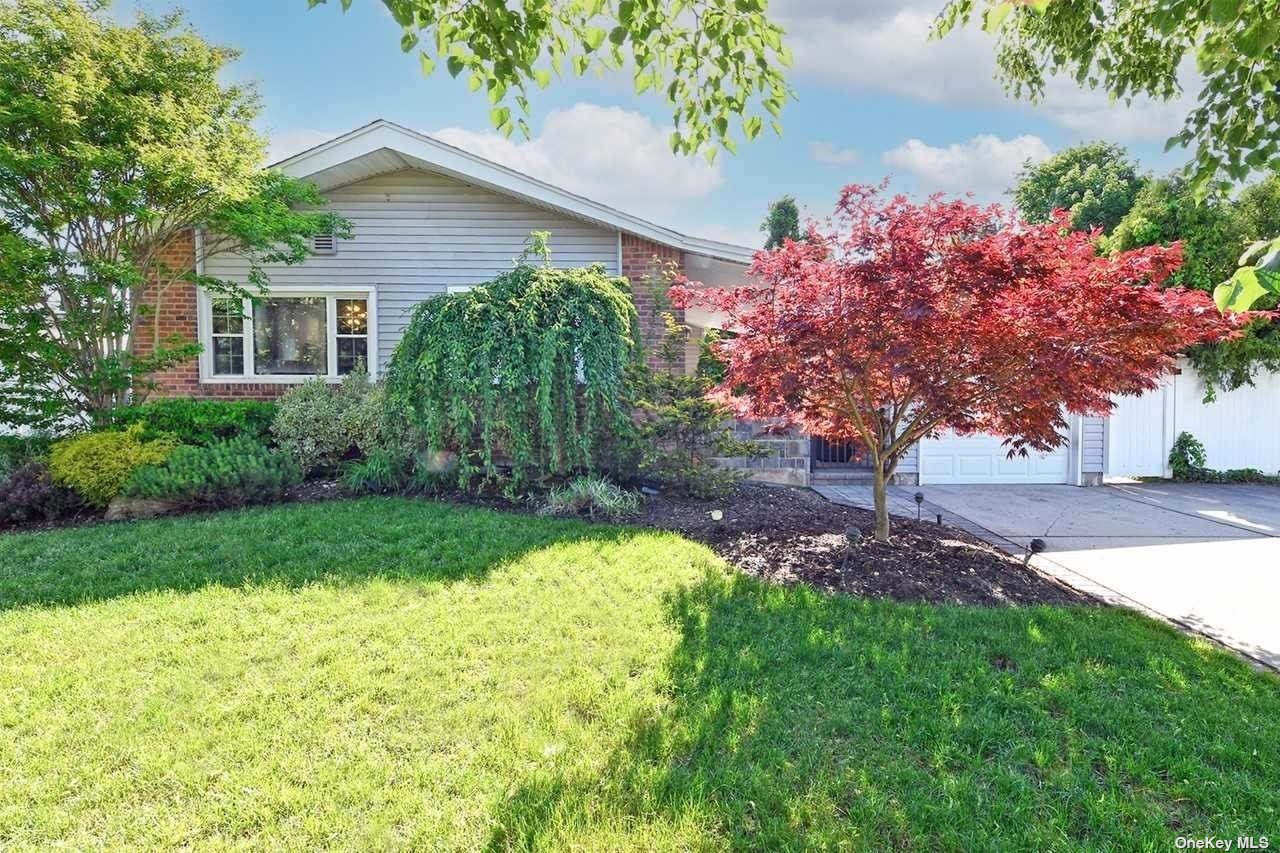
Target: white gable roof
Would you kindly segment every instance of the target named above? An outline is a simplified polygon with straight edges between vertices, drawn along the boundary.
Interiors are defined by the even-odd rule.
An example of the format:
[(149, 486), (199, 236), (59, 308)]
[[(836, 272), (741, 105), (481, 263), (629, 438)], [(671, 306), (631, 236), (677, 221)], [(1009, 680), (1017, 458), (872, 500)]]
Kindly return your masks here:
[(290, 176), (310, 180), (323, 190), (345, 185), (379, 174), (411, 168), (435, 172), (595, 224), (630, 233), (694, 254), (741, 263), (750, 263), (755, 249), (688, 236), (567, 191), (386, 120), (378, 120), (270, 166)]

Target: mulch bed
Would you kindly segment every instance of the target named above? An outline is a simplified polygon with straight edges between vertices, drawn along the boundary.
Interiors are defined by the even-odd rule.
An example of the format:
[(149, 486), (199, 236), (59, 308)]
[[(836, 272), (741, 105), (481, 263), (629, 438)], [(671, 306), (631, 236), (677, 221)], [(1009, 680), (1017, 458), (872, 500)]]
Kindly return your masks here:
[[(626, 520), (628, 524), (677, 532), (705, 544), (744, 573), (778, 584), (806, 584), (824, 591), (907, 602), (978, 605), (1083, 604), (1098, 602), (1045, 576), (987, 544), (958, 529), (894, 517), (891, 544), (880, 544), (873, 541), (874, 515), (869, 511), (831, 504), (815, 492), (743, 482), (729, 498), (710, 501), (664, 494), (646, 496), (639, 515)], [(309, 502), (349, 497), (347, 491), (336, 482), (314, 481), (290, 489), (284, 502)], [(489, 495), (450, 496), (450, 502), (511, 512), (532, 513), (533, 507)], [(50, 522), (0, 526), (0, 531), (32, 531), (105, 522), (98, 515)], [(846, 531), (855, 527), (864, 535), (851, 546)], [(716, 509), (722, 514), (718, 521), (711, 517)]]
[[(745, 483), (728, 500), (710, 502), (660, 495), (647, 499), (636, 524), (675, 531), (704, 543), (745, 573), (776, 583), (804, 583), (820, 589), (865, 597), (944, 604), (995, 605), (1030, 604), (1097, 604), (1096, 600), (1056, 582), (997, 549), (955, 528), (894, 517), (890, 545), (873, 542), (874, 515), (869, 511), (831, 504), (815, 492)], [(855, 527), (864, 535), (851, 547), (845, 531)], [(723, 512), (722, 520), (711, 520), (714, 508)]]

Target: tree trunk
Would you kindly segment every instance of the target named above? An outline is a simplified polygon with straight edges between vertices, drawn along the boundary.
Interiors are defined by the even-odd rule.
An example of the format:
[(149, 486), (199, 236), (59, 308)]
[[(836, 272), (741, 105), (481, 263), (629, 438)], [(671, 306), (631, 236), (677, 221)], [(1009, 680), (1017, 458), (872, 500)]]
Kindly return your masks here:
[(876, 459), (873, 466), (874, 470), (873, 492), (875, 516), (875, 541), (885, 543), (889, 541), (890, 524), (887, 508), (887, 479), (880, 461)]

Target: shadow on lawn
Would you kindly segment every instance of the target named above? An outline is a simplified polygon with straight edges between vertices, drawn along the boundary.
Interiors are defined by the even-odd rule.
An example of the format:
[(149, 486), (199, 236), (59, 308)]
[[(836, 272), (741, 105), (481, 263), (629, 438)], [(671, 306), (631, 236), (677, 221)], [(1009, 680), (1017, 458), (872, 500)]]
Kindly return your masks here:
[(646, 826), (694, 826), (704, 842), (748, 849), (871, 849), (1090, 848), (1132, 849), (1170, 844), (1177, 834), (1256, 833), (1280, 819), (1280, 742), (1273, 725), (1280, 710), (1280, 680), (1255, 673), (1238, 660), (1129, 612), (1102, 608), (968, 608), (897, 604), (818, 595), (804, 589), (767, 587), (748, 579), (711, 576), (670, 601), (670, 616), (683, 638), (667, 662), (670, 702), (657, 717), (633, 721), (628, 736), (602, 773), (575, 777), (542, 775), (521, 786), (496, 809), (489, 849), (560, 847), (578, 830), (606, 823), (646, 839)]
[(240, 510), (137, 522), (106, 524), (0, 537), (0, 611), (27, 606), (76, 605), (153, 591), (188, 592), (212, 586), (280, 585), (292, 588), (318, 583), (343, 584), (380, 579), (452, 582), (480, 579), (500, 566), (535, 550), (576, 541), (615, 541), (628, 535), (627, 531), (568, 520), (541, 519), (539, 523), (515, 523), (509, 514), (424, 500), (367, 498)]

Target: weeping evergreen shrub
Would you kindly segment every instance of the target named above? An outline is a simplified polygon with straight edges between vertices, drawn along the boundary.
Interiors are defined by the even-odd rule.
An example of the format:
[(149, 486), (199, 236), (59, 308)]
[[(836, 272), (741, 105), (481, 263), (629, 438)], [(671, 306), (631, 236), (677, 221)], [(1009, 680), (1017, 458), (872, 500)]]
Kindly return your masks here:
[(636, 352), (634, 331), (637, 318), (626, 279), (609, 277), (600, 264), (579, 270), (521, 264), (511, 271), (466, 292), (430, 298), (417, 306), (385, 375), (388, 397), (411, 415), (429, 449), (457, 452), (459, 484), (464, 485), (478, 474), (493, 479), (507, 465), (514, 486), (537, 483), (576, 471), (601, 468), (611, 449), (632, 427), (624, 391), (625, 373)]

